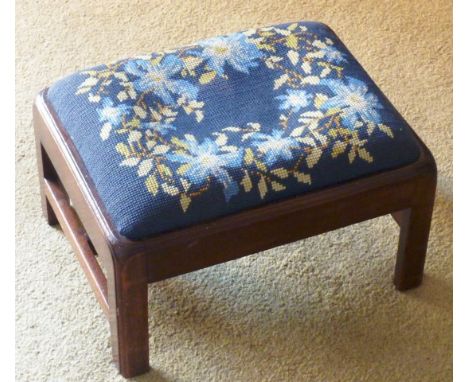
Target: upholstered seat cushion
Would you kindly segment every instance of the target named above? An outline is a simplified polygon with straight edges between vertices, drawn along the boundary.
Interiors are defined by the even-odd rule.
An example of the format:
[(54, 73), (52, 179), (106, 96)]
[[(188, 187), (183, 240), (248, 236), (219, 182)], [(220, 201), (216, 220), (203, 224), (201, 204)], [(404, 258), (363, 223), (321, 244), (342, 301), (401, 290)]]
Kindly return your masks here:
[(47, 99), (75, 146), (101, 200), (117, 231), (130, 239), (139, 239), (326, 187), (407, 164), (417, 159), (419, 150), (412, 131), (351, 54), (330, 29), (321, 23), (301, 22), (257, 29), (209, 39), (183, 48), (131, 58), (85, 70), (58, 81), (47, 91)]

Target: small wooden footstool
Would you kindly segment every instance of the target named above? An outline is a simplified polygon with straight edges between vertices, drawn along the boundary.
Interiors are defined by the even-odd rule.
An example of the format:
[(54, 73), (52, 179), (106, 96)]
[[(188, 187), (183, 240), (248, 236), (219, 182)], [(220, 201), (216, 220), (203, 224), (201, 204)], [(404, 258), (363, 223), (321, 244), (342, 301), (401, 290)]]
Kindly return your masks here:
[(140, 56), (90, 68), (64, 78), (39, 94), (35, 102), (34, 115), (43, 211), (50, 225), (59, 223), (69, 240), (110, 323), (114, 358), (122, 375), (128, 378), (149, 370), (147, 284), (390, 213), (401, 227), (394, 282), (398, 290), (413, 288), (421, 284), (436, 185), (436, 166), (432, 155), (330, 28), (320, 23), (301, 22), (272, 26), (209, 39), (183, 48)]

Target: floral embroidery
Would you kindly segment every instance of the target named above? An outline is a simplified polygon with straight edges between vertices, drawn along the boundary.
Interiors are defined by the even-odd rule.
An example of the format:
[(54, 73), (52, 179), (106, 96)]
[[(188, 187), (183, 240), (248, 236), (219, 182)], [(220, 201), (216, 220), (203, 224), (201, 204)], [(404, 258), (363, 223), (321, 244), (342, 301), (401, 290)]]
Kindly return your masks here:
[(250, 42), (244, 34), (240, 33), (236, 33), (231, 35), (212, 38), (200, 42), (199, 45), (204, 49), (201, 51), (194, 51), (193, 54), (207, 60), (207, 65), (219, 75), (224, 75), (224, 70), (226, 62), (236, 70), (248, 74), (250, 68), (256, 68), (259, 64), (259, 60), (263, 55), (254, 43)]
[[(101, 124), (100, 138), (105, 141), (114, 136), (118, 143), (115, 148), (122, 158), (120, 165), (134, 172), (135, 176), (143, 178), (147, 190), (153, 197), (162, 193), (171, 198), (176, 198), (184, 212), (188, 210), (193, 200), (214, 187), (221, 187), (226, 204), (241, 193), (256, 193), (261, 200), (268, 194), (284, 191), (292, 181), (306, 185), (312, 184), (311, 171), (325, 155), (335, 158), (345, 155), (350, 165), (357, 161), (371, 163), (375, 160), (366, 146), (371, 136), (378, 133), (393, 139), (393, 131), (382, 123), (382, 105), (366, 84), (347, 73), (348, 56), (333, 39), (321, 36), (300, 23), (279, 27), (268, 27), (205, 40), (196, 45), (168, 52), (133, 58), (82, 72), (85, 77), (75, 94), (86, 96), (89, 102), (97, 104), (96, 110)], [(207, 99), (200, 95), (212, 85), (221, 86), (230, 79), (231, 73), (238, 72), (247, 77), (260, 68), (271, 73), (272, 102), (278, 113), (278, 124), (271, 126), (261, 125), (257, 120), (238, 126), (225, 126), (198, 139), (179, 125), (180, 120), (193, 120), (192, 127), (202, 129)]]

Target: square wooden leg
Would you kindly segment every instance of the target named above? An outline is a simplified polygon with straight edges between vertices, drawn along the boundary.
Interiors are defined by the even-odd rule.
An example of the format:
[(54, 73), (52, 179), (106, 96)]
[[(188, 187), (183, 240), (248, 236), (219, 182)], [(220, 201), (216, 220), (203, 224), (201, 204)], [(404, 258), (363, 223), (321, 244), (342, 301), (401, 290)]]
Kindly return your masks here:
[(45, 191), (45, 185), (44, 183), (45, 179), (56, 180), (57, 176), (54, 168), (44, 148), (38, 139), (36, 139), (37, 145), (37, 161), (39, 177), (41, 198), (41, 203), (43, 214), (47, 221), (49, 225), (57, 225), (58, 221), (56, 216), (46, 196)]
[(127, 379), (149, 371), (149, 346), (148, 323), (148, 287), (146, 271), (146, 262), (144, 257), (136, 255), (120, 263), (118, 258), (114, 258), (113, 275), (109, 277), (109, 291), (110, 319), (112, 343), (113, 357), (121, 374)]
[(394, 215), (400, 226), (400, 234), (394, 278), (394, 283), (397, 289), (401, 291), (414, 288), (420, 285), (422, 281), (432, 215), (435, 193), (436, 179), (435, 175), (417, 184), (414, 200), (414, 204), (411, 208), (400, 211)]

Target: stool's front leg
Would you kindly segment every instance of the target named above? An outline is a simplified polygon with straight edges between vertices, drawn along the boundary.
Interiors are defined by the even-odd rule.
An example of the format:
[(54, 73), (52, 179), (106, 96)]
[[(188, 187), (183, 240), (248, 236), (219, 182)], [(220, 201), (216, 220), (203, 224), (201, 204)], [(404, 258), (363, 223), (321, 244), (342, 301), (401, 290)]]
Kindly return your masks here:
[(129, 378), (147, 372), (149, 368), (148, 307), (148, 289), (146, 267), (146, 259), (142, 256), (136, 254), (123, 261), (114, 258), (113, 275), (109, 275), (109, 295), (110, 317), (113, 357), (118, 367), (119, 371), (124, 377)]
[(419, 286), (422, 282), (425, 259), (429, 235), (435, 194), (436, 182), (436, 172), (416, 182), (413, 206), (411, 208), (398, 212), (396, 218), (400, 226), (400, 234), (396, 265), (394, 279), (394, 284), (398, 290), (407, 290)]

